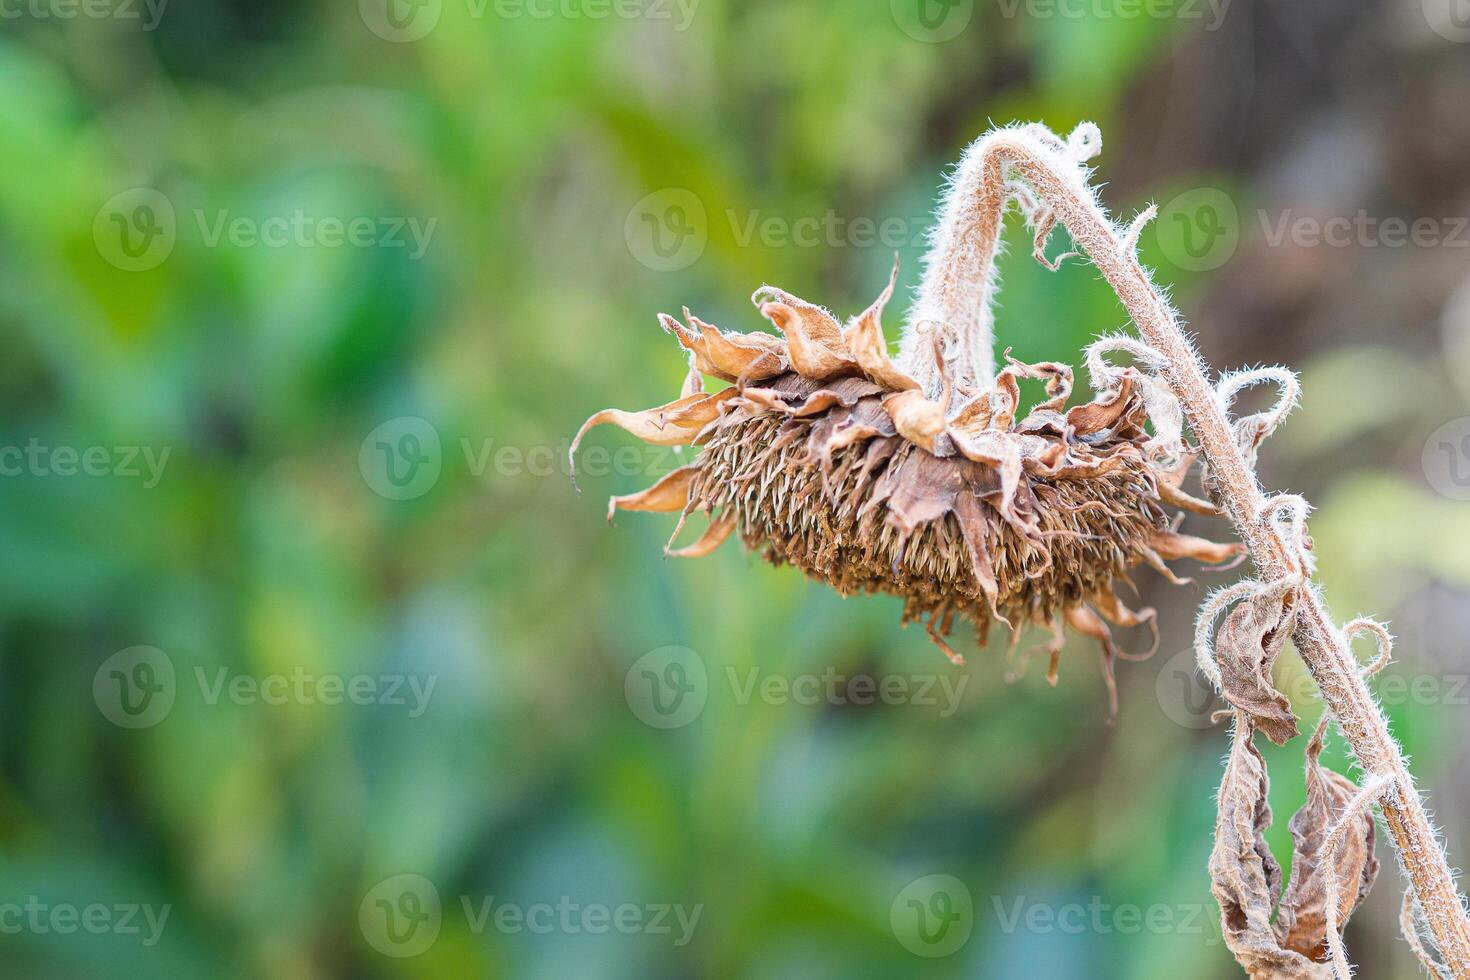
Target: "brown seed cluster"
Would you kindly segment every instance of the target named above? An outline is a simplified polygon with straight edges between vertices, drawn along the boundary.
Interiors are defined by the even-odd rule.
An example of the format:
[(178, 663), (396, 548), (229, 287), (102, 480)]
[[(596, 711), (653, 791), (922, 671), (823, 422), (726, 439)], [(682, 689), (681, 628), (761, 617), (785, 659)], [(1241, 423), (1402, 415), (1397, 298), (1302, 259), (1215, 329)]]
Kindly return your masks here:
[[(905, 621), (922, 620), (931, 638), (956, 662), (963, 661), (945, 640), (958, 616), (973, 620), (983, 644), (994, 619), (1011, 626), (1013, 642), (1028, 623), (1052, 630), (1050, 679), (1055, 682), (1065, 623), (1100, 641), (1108, 685), (1119, 651), (1108, 626), (1153, 626), (1153, 609), (1131, 610), (1114, 591), (1132, 567), (1146, 562), (1176, 580), (1164, 562), (1185, 556), (1216, 565), (1241, 554), (1239, 545), (1221, 545), (1175, 532), (1169, 507), (1214, 514), (1214, 508), (1179, 489), (1190, 459), (1160, 461), (1147, 430), (1146, 379), (1131, 368), (1111, 373), (1117, 382), (1090, 402), (1067, 408), (1073, 385), (1072, 368), (1058, 363), (1025, 364), (1010, 358), (987, 391), (961, 390), (947, 380), (934, 400), (889, 356), (880, 318), (895, 286), (892, 279), (876, 303), (845, 326), (824, 309), (768, 286), (757, 292), (755, 303), (782, 334), (723, 332), (686, 311), (684, 324), (667, 315), (660, 320), (690, 354), (691, 370), (680, 400), (645, 412), (602, 411), (587, 421), (572, 448), (596, 424), (613, 423), (656, 445), (701, 445), (701, 455), (642, 493), (613, 498), (609, 509), (679, 512), (683, 520), (696, 510), (710, 515), (710, 527), (695, 544), (669, 553), (685, 557), (707, 554), (737, 531), (747, 546), (848, 594), (883, 591), (905, 598)], [(1042, 382), (1045, 400), (1019, 418), (1021, 380)], [(945, 330), (933, 329), (935, 356), (943, 377)], [(731, 383), (717, 394), (704, 392), (705, 375)]]

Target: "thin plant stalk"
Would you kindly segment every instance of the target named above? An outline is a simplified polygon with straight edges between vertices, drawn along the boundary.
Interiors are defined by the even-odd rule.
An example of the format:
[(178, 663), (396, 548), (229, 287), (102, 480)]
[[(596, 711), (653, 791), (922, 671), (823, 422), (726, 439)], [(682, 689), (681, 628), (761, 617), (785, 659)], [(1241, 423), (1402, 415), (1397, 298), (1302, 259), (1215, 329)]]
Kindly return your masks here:
[[(921, 372), (922, 358), (904, 356), (923, 347), (919, 340), (934, 324), (950, 324), (968, 338), (954, 354), (951, 375), (974, 385), (984, 379), (992, 344), (991, 307), (1004, 214), (1009, 202), (1028, 192), (1039, 245), (1058, 220), (1105, 277), (1160, 362), (1154, 366), (1179, 402), (1204, 455), (1216, 501), (1233, 522), (1265, 581), (1302, 574), (1300, 543), (1286, 538), (1269, 510), (1267, 498), (1199, 358), (1173, 310), (1136, 257), (1137, 236), (1153, 209), (1124, 231), (1113, 224), (1088, 186), (1081, 161), (1095, 153), (1096, 128), (1080, 126), (1068, 145), (1037, 128), (995, 130), (972, 146), (956, 173), (900, 356)], [(1365, 780), (1384, 781), (1380, 804), (1386, 825), (1449, 976), (1470, 980), (1470, 924), (1443, 849), (1386, 719), (1370, 692), (1345, 635), (1334, 624), (1317, 589), (1300, 589), (1293, 639), (1365, 774)]]

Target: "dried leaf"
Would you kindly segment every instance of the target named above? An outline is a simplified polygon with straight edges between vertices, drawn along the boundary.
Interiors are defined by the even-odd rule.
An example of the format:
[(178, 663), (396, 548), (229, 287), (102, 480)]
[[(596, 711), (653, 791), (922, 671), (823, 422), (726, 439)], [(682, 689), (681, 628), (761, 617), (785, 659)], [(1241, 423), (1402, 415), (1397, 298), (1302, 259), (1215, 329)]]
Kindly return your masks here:
[(1264, 760), (1253, 743), (1253, 727), (1239, 714), (1219, 794), (1215, 844), (1209, 862), (1213, 893), (1221, 909), (1223, 937), (1229, 949), (1251, 977), (1261, 980), (1332, 980), (1332, 970), (1280, 945), (1270, 922), (1282, 888), (1282, 871), (1263, 838), (1273, 819), (1268, 801), (1269, 781)]
[(1250, 717), (1254, 724), (1276, 744), (1283, 745), (1300, 733), (1288, 698), (1273, 687), (1271, 669), (1295, 623), (1294, 592), (1299, 583), (1289, 578), (1265, 585), (1247, 596), (1227, 615), (1216, 636), (1215, 650), (1225, 698)]
[(1331, 860), (1332, 868), (1322, 867), (1322, 851), (1328, 835), (1358, 792), (1354, 783), (1342, 775), (1323, 768), (1320, 764), (1326, 721), (1317, 729), (1306, 750), (1306, 801), (1289, 823), (1294, 843), (1291, 881), (1276, 921), (1276, 933), (1284, 946), (1321, 963), (1328, 959), (1326, 907), (1328, 902), (1326, 875), (1336, 874), (1338, 906), (1336, 922), (1340, 932), (1372, 886), (1379, 868), (1374, 852), (1376, 830), (1371, 811), (1354, 814)]

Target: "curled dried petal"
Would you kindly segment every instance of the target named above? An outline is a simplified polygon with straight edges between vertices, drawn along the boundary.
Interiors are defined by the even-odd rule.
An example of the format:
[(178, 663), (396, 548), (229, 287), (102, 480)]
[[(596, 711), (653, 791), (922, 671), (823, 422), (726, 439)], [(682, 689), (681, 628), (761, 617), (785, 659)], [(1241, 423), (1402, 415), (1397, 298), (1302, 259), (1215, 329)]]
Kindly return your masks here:
[(696, 465), (687, 465), (670, 472), (646, 490), (634, 494), (609, 498), (608, 520), (612, 521), (617, 510), (649, 512), (675, 512), (683, 509), (688, 505), (691, 482), (698, 469)]
[(700, 429), (719, 418), (722, 404), (736, 394), (735, 389), (729, 388), (713, 395), (700, 393), (686, 396), (666, 405), (639, 412), (629, 412), (617, 409), (606, 409), (591, 416), (580, 428), (569, 448), (569, 462), (575, 477), (575, 457), (581, 441), (592, 428), (604, 424), (614, 424), (649, 444), (664, 446), (691, 445), (697, 440)]
[(1207, 565), (1221, 565), (1245, 554), (1245, 546), (1239, 543), (1218, 543), (1203, 538), (1160, 529), (1150, 536), (1149, 544), (1164, 560), (1188, 558), (1197, 560)]
[(944, 413), (939, 404), (930, 401), (917, 389), (898, 392), (887, 396), (883, 400), (883, 405), (891, 417), (899, 434), (909, 441), (932, 453), (935, 449), (935, 440), (945, 429)]
[[(791, 365), (804, 377), (823, 379), (843, 373), (857, 371), (859, 366), (849, 351), (839, 322), (825, 309), (800, 299), (776, 287), (764, 286), (752, 296), (761, 311), (785, 336)], [(762, 302), (763, 296), (772, 298)]]
[(695, 543), (684, 548), (665, 551), (670, 557), (693, 558), (703, 557), (711, 553), (727, 540), (737, 525), (737, 516), (734, 510), (727, 508), (712, 520), (707, 530)]
[(747, 333), (725, 332), (693, 316), (686, 307), (684, 313), (691, 326), (687, 327), (671, 316), (660, 313), (659, 320), (664, 329), (673, 334), (692, 355), (694, 365), (700, 372), (732, 382), (739, 380), (761, 380), (777, 376), (787, 369), (786, 345), (780, 338), (761, 332)]
[(887, 389), (897, 391), (919, 389), (918, 382), (899, 369), (889, 357), (887, 344), (881, 323), (882, 313), (892, 296), (896, 283), (899, 266), (895, 263), (890, 282), (873, 304), (850, 324), (844, 332), (846, 346), (867, 376)]

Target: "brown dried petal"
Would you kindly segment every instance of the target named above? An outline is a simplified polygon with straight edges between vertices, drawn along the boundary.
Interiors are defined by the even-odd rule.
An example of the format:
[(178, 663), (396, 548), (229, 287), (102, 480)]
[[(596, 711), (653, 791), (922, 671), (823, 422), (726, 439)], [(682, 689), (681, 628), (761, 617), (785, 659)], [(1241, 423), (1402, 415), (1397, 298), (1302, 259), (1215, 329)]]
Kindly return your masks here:
[(571, 444), (569, 456), (573, 463), (581, 441), (592, 428), (604, 424), (614, 424), (649, 444), (667, 446), (693, 444), (701, 429), (719, 417), (721, 404), (735, 395), (735, 389), (731, 388), (712, 395), (700, 393), (686, 396), (666, 405), (639, 412), (629, 412), (617, 409), (607, 409), (593, 415), (584, 423)]
[[(848, 350), (840, 324), (826, 309), (807, 302), (775, 287), (763, 286), (753, 297), (762, 313), (785, 335), (791, 364), (801, 375), (812, 378), (827, 378), (841, 373), (858, 371), (858, 365)], [(773, 301), (761, 302), (763, 296), (775, 297)]]
[(958, 467), (926, 453), (915, 453), (905, 464), (902, 478), (888, 500), (888, 522), (907, 535), (922, 525), (942, 518), (952, 510), (963, 488), (963, 475)]
[(890, 416), (899, 434), (909, 441), (932, 453), (935, 448), (935, 440), (945, 429), (944, 413), (938, 404), (931, 402), (919, 390), (908, 390), (885, 396), (882, 404)]
[(997, 609), (998, 585), (988, 541), (989, 523), (984, 514), (984, 505), (978, 496), (966, 489), (959, 493), (955, 501), (954, 512), (966, 544), (972, 571), (981, 590), (988, 602), (993, 615), (1014, 629), (1011, 623)]
[(672, 557), (687, 558), (696, 558), (703, 557), (711, 553), (727, 540), (737, 526), (737, 516), (734, 508), (728, 508), (713, 519), (704, 534), (693, 544), (681, 549), (668, 550), (667, 554)]
[(1073, 372), (1070, 366), (1057, 362), (1042, 362), (1034, 364), (1027, 364), (1012, 357), (1009, 348), (1005, 353), (1005, 358), (1020, 377), (1044, 381), (1048, 400), (1035, 406), (1032, 412), (1061, 411), (1065, 406), (1073, 389)]
[(667, 314), (659, 314), (660, 324), (678, 339), (681, 345), (692, 352), (695, 365), (701, 372), (733, 382), (739, 380), (762, 380), (776, 376), (787, 370), (786, 344), (778, 337), (759, 332), (745, 334), (723, 331), (693, 316), (686, 308), (683, 313), (692, 326), (686, 327)]
[(1195, 497), (1170, 481), (1160, 478), (1157, 483), (1160, 500), (1172, 506), (1207, 516), (1221, 516), (1221, 512), (1218, 507), (1207, 501)]
[(1250, 717), (1253, 723), (1277, 745), (1283, 745), (1300, 733), (1288, 698), (1272, 686), (1271, 669), (1294, 625), (1296, 605), (1291, 601), (1297, 583), (1288, 579), (1268, 584), (1245, 598), (1227, 615), (1217, 634), (1215, 648), (1225, 698)]
[(898, 269), (896, 263), (889, 284), (874, 303), (849, 326), (844, 333), (846, 345), (866, 375), (875, 382), (890, 390), (899, 391), (919, 389), (918, 383), (894, 365), (888, 354), (888, 346), (881, 324), (882, 313), (894, 291)]
[(1320, 763), (1325, 729), (1325, 721), (1316, 731), (1306, 750), (1306, 802), (1289, 823), (1294, 843), (1291, 881), (1276, 922), (1276, 932), (1284, 946), (1317, 961), (1327, 961), (1326, 874), (1336, 874), (1338, 901), (1337, 925), (1340, 931), (1373, 884), (1379, 868), (1374, 852), (1376, 830), (1371, 810), (1356, 814), (1332, 857), (1332, 868), (1325, 868), (1320, 863), (1327, 836), (1358, 792), (1353, 782), (1342, 775), (1323, 768)]
[(1267, 799), (1270, 785), (1264, 760), (1253, 743), (1251, 724), (1239, 716), (1219, 793), (1215, 843), (1209, 862), (1213, 893), (1221, 908), (1223, 937), (1229, 949), (1251, 977), (1263, 980), (1332, 980), (1332, 970), (1280, 945), (1270, 922), (1283, 885), (1281, 870), (1263, 838), (1273, 819)]
[(1132, 395), (1132, 379), (1125, 374), (1117, 391), (1110, 392), (1087, 404), (1076, 406), (1067, 413), (1067, 422), (1079, 436), (1086, 436), (1112, 428), (1124, 417), (1136, 409), (1142, 403)]
[(1173, 560), (1181, 558), (1192, 558), (1209, 565), (1216, 565), (1224, 563), (1243, 554), (1245, 550), (1244, 545), (1237, 543), (1217, 543), (1203, 538), (1160, 530), (1150, 536), (1149, 544), (1164, 560)]
[(612, 520), (617, 510), (652, 512), (672, 512), (684, 509), (688, 504), (691, 481), (698, 471), (698, 465), (687, 465), (671, 472), (660, 479), (651, 487), (638, 493), (610, 498), (608, 512), (608, 521)]

